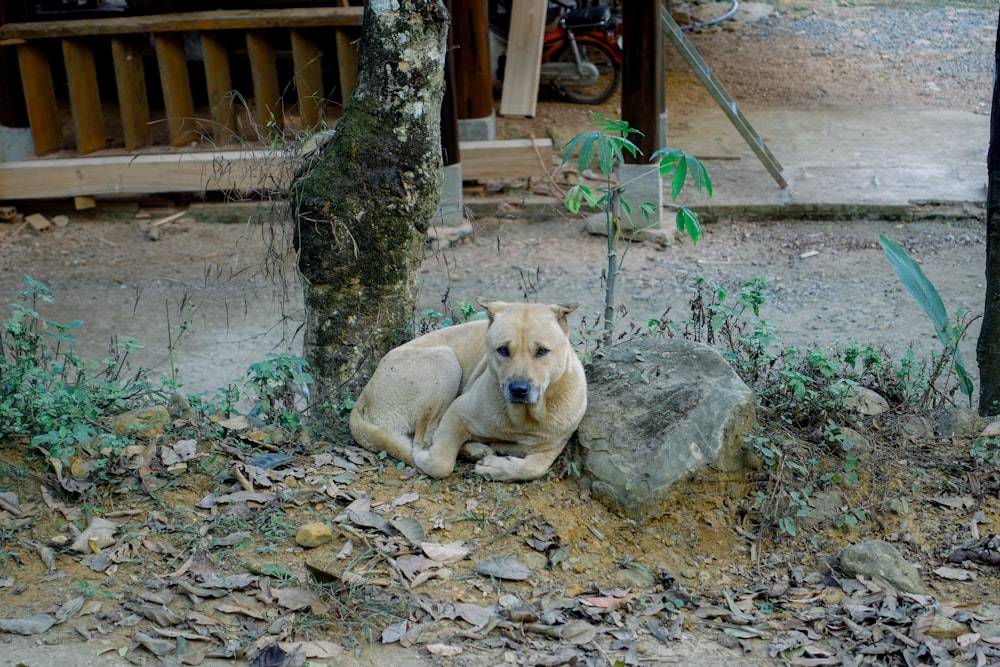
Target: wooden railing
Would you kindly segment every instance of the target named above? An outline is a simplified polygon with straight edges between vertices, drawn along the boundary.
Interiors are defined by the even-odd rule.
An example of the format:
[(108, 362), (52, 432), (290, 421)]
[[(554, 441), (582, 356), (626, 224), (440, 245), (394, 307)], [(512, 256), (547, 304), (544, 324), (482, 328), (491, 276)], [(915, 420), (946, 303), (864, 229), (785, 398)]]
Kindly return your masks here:
[[(15, 47), (36, 157), (69, 151), (69, 155), (91, 154), (109, 148), (110, 143), (131, 153), (153, 146), (176, 147), (204, 143), (208, 149), (231, 144), (249, 131), (239, 127), (242, 110), (254, 121), (250, 134), (267, 142), (269, 133), (280, 133), (287, 127), (313, 130), (322, 126), (332, 87), (323, 78), (337, 76), (335, 102), (346, 102), (357, 78), (357, 54), (355, 43), (363, 17), (363, 7), (341, 7), (196, 12), (89, 20), (5, 24), (0, 27), (0, 49)], [(245, 91), (234, 86), (233, 62), (247, 63), (253, 86)], [(98, 65), (113, 67), (115, 95), (101, 89)], [(191, 60), (203, 61), (205, 91), (193, 89)], [(145, 63), (155, 58), (160, 90), (153, 90), (147, 85)], [(157, 106), (158, 119), (151, 113), (150, 92), (163, 99)], [(290, 50), (291, 73), (283, 72), (279, 66)], [(196, 109), (195, 100), (207, 100), (207, 109)], [(121, 125), (106, 116), (117, 111)], [(108, 126), (113, 126), (114, 140), (109, 142)], [(165, 123), (166, 131), (156, 131)]]

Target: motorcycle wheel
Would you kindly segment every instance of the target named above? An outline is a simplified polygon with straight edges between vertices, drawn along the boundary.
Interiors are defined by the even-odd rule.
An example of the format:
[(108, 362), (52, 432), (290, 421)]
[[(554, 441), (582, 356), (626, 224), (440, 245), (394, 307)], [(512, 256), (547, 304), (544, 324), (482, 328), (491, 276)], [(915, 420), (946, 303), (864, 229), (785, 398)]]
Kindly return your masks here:
[[(563, 86), (556, 83), (555, 87), (559, 95), (569, 102), (581, 104), (599, 104), (609, 99), (619, 88), (621, 81), (621, 68), (617, 64), (609, 48), (599, 43), (593, 42), (578, 42), (578, 47), (582, 58), (594, 64), (600, 73), (598, 80), (594, 84), (587, 86)], [(552, 62), (576, 62), (571, 45), (567, 43), (564, 47), (552, 56)]]

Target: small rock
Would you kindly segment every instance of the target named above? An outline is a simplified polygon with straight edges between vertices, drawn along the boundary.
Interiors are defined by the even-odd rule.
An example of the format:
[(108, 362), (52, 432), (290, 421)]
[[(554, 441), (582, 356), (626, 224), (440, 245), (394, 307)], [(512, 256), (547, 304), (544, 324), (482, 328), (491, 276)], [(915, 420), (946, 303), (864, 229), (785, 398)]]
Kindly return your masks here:
[(929, 419), (921, 415), (905, 415), (899, 420), (898, 428), (900, 435), (913, 442), (925, 442), (934, 439), (934, 430), (932, 424)]
[(926, 594), (926, 590), (915, 567), (905, 559), (895, 546), (881, 540), (870, 540), (846, 547), (839, 554), (841, 571), (848, 577), (864, 576), (868, 577), (879, 576), (903, 592), (919, 594)]
[(877, 415), (886, 412), (889, 408), (888, 401), (875, 391), (862, 386), (855, 386), (845, 395), (844, 402), (845, 408), (855, 411), (863, 415)]
[(122, 435), (129, 435), (146, 438), (165, 433), (170, 423), (170, 417), (167, 408), (162, 406), (154, 406), (152, 407), (132, 410), (115, 417), (112, 422), (112, 426), (115, 432)]
[(956, 621), (940, 614), (935, 614), (930, 627), (925, 632), (925, 634), (936, 639), (941, 640), (954, 639), (971, 631), (968, 625)]
[(983, 420), (976, 411), (962, 407), (952, 407), (940, 411), (937, 416), (935, 429), (938, 435), (945, 437), (974, 437), (983, 427)]
[(330, 526), (320, 522), (314, 522), (302, 525), (296, 533), (295, 538), (297, 544), (304, 548), (314, 548), (328, 543), (332, 541), (334, 535)]
[(69, 222), (68, 216), (64, 215), (56, 215), (51, 219), (52, 224), (59, 228), (64, 228), (68, 226)]

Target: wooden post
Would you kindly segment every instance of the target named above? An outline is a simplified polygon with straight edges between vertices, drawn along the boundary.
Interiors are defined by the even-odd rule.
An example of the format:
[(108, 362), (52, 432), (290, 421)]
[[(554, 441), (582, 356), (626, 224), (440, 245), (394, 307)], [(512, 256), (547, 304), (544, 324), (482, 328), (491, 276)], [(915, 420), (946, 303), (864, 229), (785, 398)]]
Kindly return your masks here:
[(223, 144), (231, 142), (235, 133), (236, 125), (236, 112), (229, 57), (222, 34), (215, 31), (205, 31), (201, 36), (207, 91), (213, 125), (212, 135), (216, 143)]
[(142, 52), (135, 40), (127, 36), (116, 36), (111, 39), (112, 52), (120, 113), (123, 129), (125, 147), (131, 151), (150, 144), (149, 110), (143, 64)]
[[(270, 137), (272, 131), (280, 132), (284, 126), (282, 114), (280, 86), (277, 71), (274, 48), (263, 31), (255, 30), (246, 32), (246, 41), (253, 83), (255, 117), (261, 137)], [(267, 129), (270, 123), (273, 130)]]
[(72, 39), (63, 39), (62, 47), (66, 71), (69, 97), (72, 113), (78, 153), (84, 154), (105, 148), (106, 143), (93, 49), (84, 40)]
[(297, 93), (302, 129), (315, 131), (319, 129), (323, 118), (323, 99), (324, 95), (322, 73), (321, 51), (316, 40), (303, 30), (292, 29), (291, 36), (295, 84)]
[(453, 70), (455, 77), (454, 95), (459, 119), (485, 118), (493, 114), (492, 74), (490, 60), (487, 3), (480, 0), (453, 0), (451, 33), (454, 47), (449, 56), (453, 61)]
[(199, 140), (195, 127), (193, 101), (183, 43), (182, 33), (157, 33), (155, 37), (155, 46), (171, 145), (181, 146)]
[(35, 153), (38, 157), (63, 148), (63, 140), (50, 65), (48, 57), (43, 49), (31, 43), (24, 43), (17, 46), (18, 61), (29, 121), (32, 130)]
[(664, 93), (665, 89), (664, 41), (660, 23), (660, 0), (630, 0), (622, 3), (623, 37), (624, 51), (622, 79), (622, 117), (633, 127), (643, 132), (643, 136), (633, 139), (643, 154), (634, 158), (626, 156), (628, 162), (645, 164), (654, 151), (665, 146), (666, 139), (661, 130), (661, 120), (665, 107)]

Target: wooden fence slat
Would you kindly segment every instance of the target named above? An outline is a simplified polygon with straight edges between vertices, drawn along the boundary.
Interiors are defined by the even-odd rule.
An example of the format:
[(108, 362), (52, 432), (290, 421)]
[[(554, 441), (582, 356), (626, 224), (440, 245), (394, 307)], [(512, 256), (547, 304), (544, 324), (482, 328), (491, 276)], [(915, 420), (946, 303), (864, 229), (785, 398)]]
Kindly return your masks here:
[(106, 142), (93, 48), (82, 40), (72, 39), (63, 39), (62, 47), (67, 77), (68, 90), (74, 125), (77, 149), (79, 153), (84, 154), (105, 148)]
[(17, 46), (18, 61), (29, 121), (32, 130), (35, 153), (38, 157), (63, 148), (63, 139), (50, 64), (47, 54), (39, 45), (27, 43)]
[(207, 86), (208, 97), (213, 125), (212, 132), (214, 141), (218, 144), (228, 143), (233, 139), (236, 127), (236, 110), (229, 55), (221, 33), (215, 32), (204, 32), (201, 37)]
[(174, 33), (164, 33), (155, 35), (155, 48), (158, 64), (171, 144), (175, 146), (182, 146), (198, 140), (198, 135), (195, 129), (194, 110), (192, 94), (189, 79), (182, 35)]
[(292, 29), (291, 40), (296, 87), (300, 113), (303, 129), (315, 130), (319, 129), (323, 116), (323, 90), (321, 52), (318, 43), (309, 35), (302, 30)]
[(264, 31), (247, 31), (246, 42), (254, 88), (254, 116), (259, 126), (258, 131), (262, 138), (272, 136), (268, 126), (280, 131), (283, 125), (280, 88), (277, 71), (274, 48)]
[(131, 151), (148, 145), (152, 142), (149, 122), (150, 118), (143, 63), (142, 51), (135, 39), (126, 36), (112, 38), (111, 43), (118, 99), (123, 129), (125, 147)]

